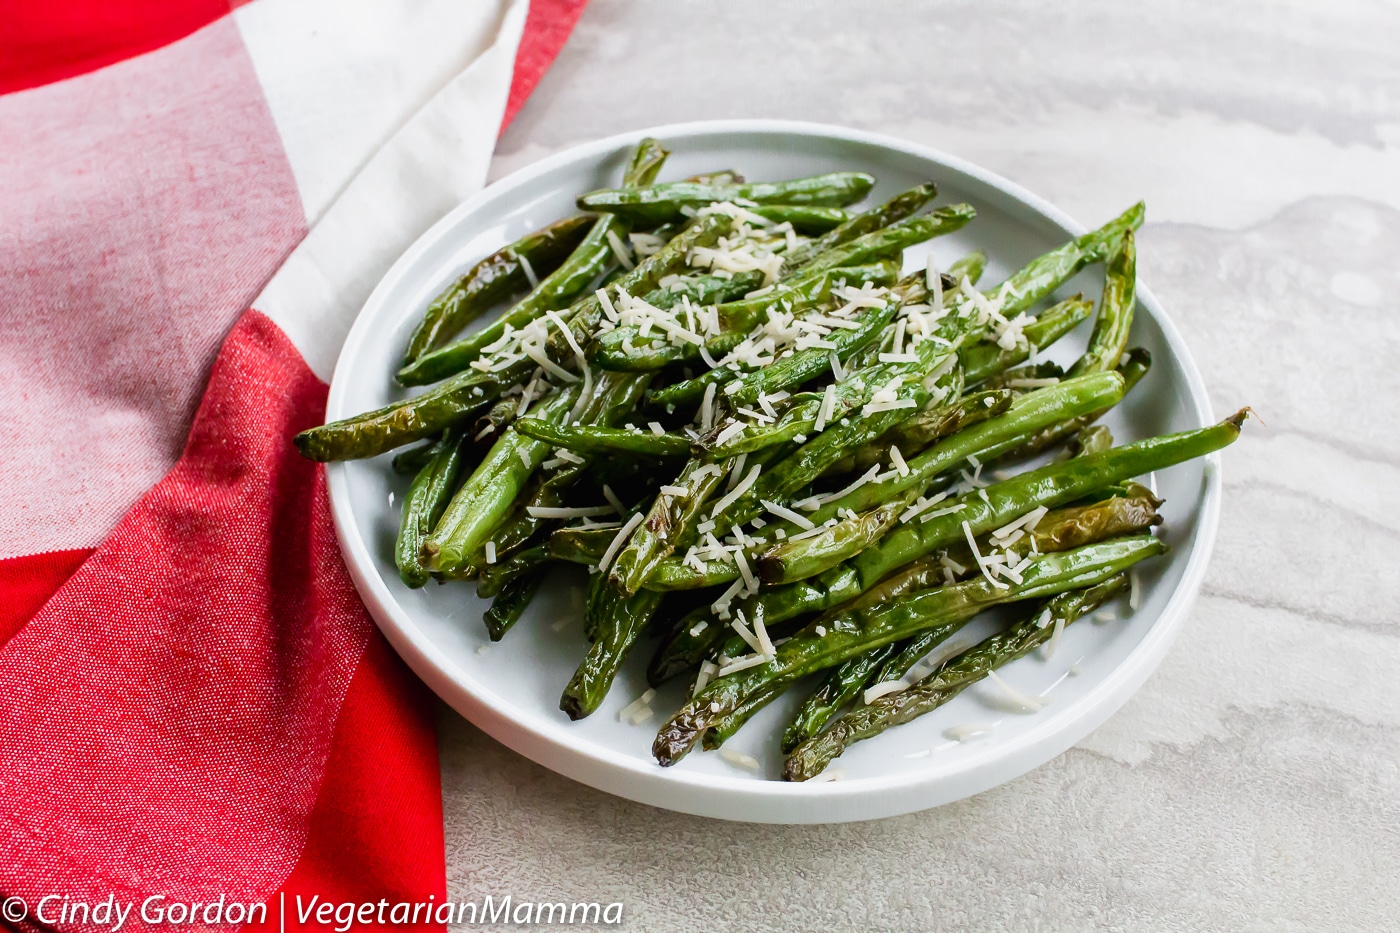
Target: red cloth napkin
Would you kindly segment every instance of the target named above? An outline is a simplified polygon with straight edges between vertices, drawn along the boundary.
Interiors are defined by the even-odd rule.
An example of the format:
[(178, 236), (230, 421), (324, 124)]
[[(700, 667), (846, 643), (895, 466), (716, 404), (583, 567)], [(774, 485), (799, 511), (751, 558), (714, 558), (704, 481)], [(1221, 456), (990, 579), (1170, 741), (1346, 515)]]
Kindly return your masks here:
[[(45, 894), (81, 900), (268, 903), (265, 928), (297, 924), (294, 900), (440, 902), (446, 898), (439, 770), (428, 694), (386, 645), (355, 595), (333, 536), (322, 470), (296, 456), (288, 439), (324, 415), (326, 365), (354, 311), (307, 324), (249, 307), (302, 239), (345, 224), (347, 192), (362, 200), (398, 134), (463, 111), (493, 123), (459, 128), (483, 154), (538, 81), (581, 13), (583, 0), (511, 0), (463, 13), (441, 2), (384, 6), (374, 24), (338, 23), (384, 37), (377, 47), (332, 46), (308, 16), (339, 9), (321, 2), (204, 0), (159, 4), (86, 0), (61, 4), (10, 4), (0, 44), (0, 236), (0, 674), (0, 899), (22, 898), (28, 914), (5, 917), (20, 930), (101, 928), (36, 907)], [(393, 87), (400, 97), (355, 91), (359, 79)], [(412, 217), (383, 238), (412, 238)], [(353, 295), (357, 286), (328, 281), (327, 293)], [(480, 186), (483, 167), (448, 193)]]

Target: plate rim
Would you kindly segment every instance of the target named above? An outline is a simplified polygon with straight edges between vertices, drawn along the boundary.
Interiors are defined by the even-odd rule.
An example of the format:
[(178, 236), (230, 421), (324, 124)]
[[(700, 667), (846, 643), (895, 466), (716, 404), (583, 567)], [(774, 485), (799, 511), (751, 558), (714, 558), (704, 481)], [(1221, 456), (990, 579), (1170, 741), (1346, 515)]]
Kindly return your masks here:
[[(1110, 673), (1045, 724), (937, 771), (913, 770), (840, 781), (796, 783), (668, 769), (592, 742), (569, 741), (565, 722), (538, 727), (515, 716), (497, 694), (459, 666), (407, 617), (374, 567), (374, 558), (354, 521), (345, 463), (325, 463), (332, 519), (348, 573), (378, 628), (411, 669), (446, 703), (493, 738), (542, 766), (605, 792), (676, 811), (723, 819), (775, 823), (828, 823), (880, 818), (936, 807), (999, 786), (1063, 753), (1114, 714), (1156, 669), (1175, 640), (1199, 592), (1217, 537), (1222, 491), (1219, 453), (1203, 458), (1203, 484), (1193, 533), (1194, 545), (1178, 584), (1142, 639)], [(576, 144), (512, 172), (468, 198), (427, 229), (395, 260), (360, 308), (338, 355), (327, 398), (326, 420), (347, 416), (345, 401), (357, 348), (373, 336), (367, 311), (377, 306), (420, 256), (450, 228), (504, 191), (520, 188), (559, 167), (605, 156), (648, 135), (670, 143), (698, 136), (773, 134), (819, 138), (869, 145), (937, 163), (980, 182), (1034, 210), (1073, 237), (1088, 229), (1050, 202), (998, 174), (938, 149), (880, 133), (815, 122), (768, 119), (726, 119), (677, 123), (639, 129)], [(1202, 426), (1215, 421), (1204, 381), (1177, 327), (1146, 286), (1138, 284), (1137, 299), (1159, 327), (1184, 376), (1186, 396)], [(995, 776), (988, 775), (992, 758), (1002, 766)]]

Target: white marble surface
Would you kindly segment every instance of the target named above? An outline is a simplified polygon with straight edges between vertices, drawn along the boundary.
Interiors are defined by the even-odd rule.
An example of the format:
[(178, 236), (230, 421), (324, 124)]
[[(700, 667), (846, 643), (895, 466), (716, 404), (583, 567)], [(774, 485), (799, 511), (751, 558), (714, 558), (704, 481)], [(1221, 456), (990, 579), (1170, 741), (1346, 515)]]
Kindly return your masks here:
[(626, 930), (1397, 930), (1400, 918), (1400, 575), (1393, 555), (1400, 525), (1400, 6), (1393, 2), (1118, 4), (694, 2), (593, 1), (560, 59), (500, 144), (495, 177), (578, 141), (661, 122), (741, 116), (803, 118), (878, 130), (937, 146), (1005, 174), (1091, 223), (1142, 196), (1150, 215), (1140, 239), (1141, 274), (1182, 326), (1220, 412), (1252, 404), (1263, 418), (1225, 455), (1226, 501), (1217, 552), (1196, 612), (1163, 667), (1106, 727), (1055, 761), (998, 789), (936, 811), (864, 824), (806, 828), (727, 824), (645, 808), (569, 782), (507, 751), (446, 710), (440, 717), (450, 896), (459, 900), (512, 892), (517, 900), (623, 900)]

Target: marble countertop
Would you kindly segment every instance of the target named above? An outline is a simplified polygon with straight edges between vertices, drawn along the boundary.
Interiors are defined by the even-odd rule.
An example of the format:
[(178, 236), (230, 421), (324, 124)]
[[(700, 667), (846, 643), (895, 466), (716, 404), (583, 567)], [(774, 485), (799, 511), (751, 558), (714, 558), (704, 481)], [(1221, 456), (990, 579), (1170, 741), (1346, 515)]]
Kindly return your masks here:
[(803, 828), (727, 824), (643, 807), (570, 782), (506, 750), (445, 709), (440, 718), (450, 898), (467, 900), (514, 891), (516, 899), (624, 901), (626, 930), (1395, 930), (1400, 898), (1400, 572), (1390, 550), (1400, 535), (1400, 85), (1400, 5), (1378, 2), (1138, 5), (1106, 2), (833, 4), (790, 0), (647, 3), (592, 0), (568, 46), (500, 144), (493, 177), (575, 143), (644, 125), (705, 118), (780, 117), (844, 124), (923, 142), (992, 168), (1094, 224), (1141, 197), (1150, 209), (1140, 240), (1140, 273), (1181, 327), (1203, 372), (1217, 413), (1252, 404), (1262, 421), (1224, 455), (1225, 505), (1215, 557), (1195, 612), (1165, 663), (1123, 710), (1067, 754), (1000, 788), (937, 810), (869, 823)]

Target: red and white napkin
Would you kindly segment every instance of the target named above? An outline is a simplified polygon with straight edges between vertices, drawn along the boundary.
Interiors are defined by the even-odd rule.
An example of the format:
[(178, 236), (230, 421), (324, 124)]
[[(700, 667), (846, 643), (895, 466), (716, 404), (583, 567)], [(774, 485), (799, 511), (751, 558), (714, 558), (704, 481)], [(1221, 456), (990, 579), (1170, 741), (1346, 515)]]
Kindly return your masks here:
[(584, 0), (421, 0), (413, 4), (344, 0), (224, 0), (76, 0), (18, 5), (0, 42), (0, 622), (0, 897), (137, 900), (157, 893), (173, 901), (266, 901), (300, 893), (338, 902), (445, 898), (439, 771), (427, 693), (383, 642), (356, 596), (333, 538), (322, 471), (293, 452), (290, 436), (322, 419), (330, 370), (355, 313), (387, 265), (433, 221), (482, 186), (496, 138), (566, 39)]

